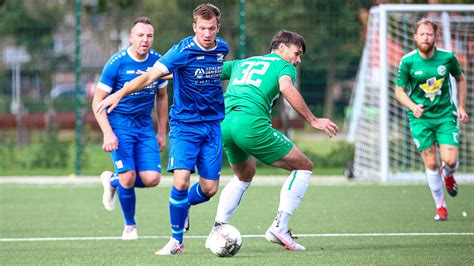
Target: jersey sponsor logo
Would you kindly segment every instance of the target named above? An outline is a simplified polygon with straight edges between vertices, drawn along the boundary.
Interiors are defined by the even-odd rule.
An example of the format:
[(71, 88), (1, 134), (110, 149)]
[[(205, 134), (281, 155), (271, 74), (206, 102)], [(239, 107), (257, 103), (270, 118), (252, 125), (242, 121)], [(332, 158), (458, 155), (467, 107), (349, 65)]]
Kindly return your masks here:
[(427, 83), (421, 84), (419, 85), (421, 89), (425, 92), (425, 96), (426, 98), (430, 98), (431, 101), (433, 101), (436, 95), (441, 95), (441, 88), (445, 79), (445, 78), (440, 79), (436, 79), (436, 77), (432, 77), (425, 82)]
[(222, 72), (222, 65), (218, 66), (214, 66), (208, 67), (204, 69), (202, 68), (198, 68), (196, 69), (194, 74), (197, 79), (200, 79), (197, 81), (195, 81), (195, 84), (213, 83), (217, 83), (220, 82), (220, 76)]
[(115, 164), (117, 168), (118, 169), (124, 168), (123, 167), (123, 162), (120, 160), (116, 161), (115, 160)]
[(195, 59), (198, 60), (204, 60), (205, 58), (205, 56), (199, 56)]
[(446, 75), (447, 70), (446, 66), (442, 65), (437, 68), (437, 72), (438, 74), (443, 76)]
[(223, 62), (224, 60), (224, 55), (222, 54), (217, 54), (217, 61), (219, 62)]
[(196, 68), (195, 75), (198, 79), (204, 78), (203, 77), (205, 72), (204, 71), (202, 68), (198, 68), (197, 70)]
[(128, 70), (127, 69), (126, 74), (135, 74), (135, 70)]
[(422, 75), (423, 73), (423, 71), (417, 71), (413, 73), (416, 75)]

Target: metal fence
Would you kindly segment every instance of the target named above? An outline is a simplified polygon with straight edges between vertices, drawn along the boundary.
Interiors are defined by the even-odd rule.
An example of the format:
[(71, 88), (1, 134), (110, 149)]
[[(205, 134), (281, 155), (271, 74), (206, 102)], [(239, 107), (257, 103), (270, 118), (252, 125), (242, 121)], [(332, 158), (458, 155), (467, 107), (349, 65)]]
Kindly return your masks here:
[[(192, 9), (202, 1), (103, 1), (99, 0), (53, 1), (7, 1), (0, 5), (1, 20), (0, 35), (0, 134), (16, 131), (17, 144), (28, 145), (32, 138), (29, 132), (35, 130), (45, 130), (56, 124), (60, 130), (76, 130), (76, 107), (80, 108), (79, 119), (88, 130), (86, 134), (98, 133), (98, 128), (91, 113), (90, 102), (103, 66), (109, 57), (119, 49), (128, 47), (128, 34), (132, 20), (139, 16), (149, 16), (154, 23), (155, 35), (154, 49), (163, 54), (175, 43), (187, 36), (192, 35)], [(344, 108), (348, 104), (362, 49), (366, 19), (365, 14), (374, 1), (327, 0), (323, 1), (286, 0), (250, 1), (222, 1), (217, 4), (222, 12), (220, 37), (226, 38), (230, 48), (228, 59), (265, 54), (272, 36), (280, 30), (284, 29), (298, 32), (306, 38), (308, 48), (298, 69), (298, 86), (309, 105), (317, 116), (327, 115), (337, 119), (344, 117)], [(80, 48), (80, 88), (82, 95), (79, 107), (75, 100), (76, 78), (76, 50)], [(299, 116), (292, 114), (289, 126), (303, 127), (304, 123)], [(281, 125), (282, 104), (274, 114), (276, 127)], [(80, 18), (80, 35), (76, 37), (77, 29), (76, 18)], [(2, 143), (12, 138), (2, 137)], [(78, 136), (83, 139), (91, 136)]]

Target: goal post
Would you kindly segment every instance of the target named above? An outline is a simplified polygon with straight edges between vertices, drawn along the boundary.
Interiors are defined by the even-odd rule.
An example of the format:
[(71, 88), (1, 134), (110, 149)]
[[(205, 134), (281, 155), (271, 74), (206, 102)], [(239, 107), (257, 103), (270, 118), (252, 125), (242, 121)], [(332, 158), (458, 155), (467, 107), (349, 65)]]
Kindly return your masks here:
[[(403, 55), (415, 49), (415, 44), (413, 39), (415, 23), (423, 17), (428, 17), (439, 25), (439, 33), (441, 38), (436, 42), (436, 46), (455, 53), (463, 69), (467, 80), (468, 92), (466, 103), (466, 110), (470, 116), (471, 120), (468, 124), (460, 124), (461, 145), (459, 151), (459, 157), (460, 165), (457, 178), (474, 180), (474, 25), (474, 5), (462, 5), (395, 4), (383, 4), (371, 9), (368, 24), (366, 39), (352, 98), (350, 117), (346, 118), (347, 137), (348, 141), (355, 143), (354, 170), (354, 175), (359, 178), (372, 179), (379, 179), (383, 181), (404, 180), (424, 180), (424, 168), (421, 156), (413, 143), (409, 129), (406, 108), (400, 105), (394, 96), (394, 90), (399, 62)], [(457, 103), (456, 81), (451, 76), (453, 102)]]

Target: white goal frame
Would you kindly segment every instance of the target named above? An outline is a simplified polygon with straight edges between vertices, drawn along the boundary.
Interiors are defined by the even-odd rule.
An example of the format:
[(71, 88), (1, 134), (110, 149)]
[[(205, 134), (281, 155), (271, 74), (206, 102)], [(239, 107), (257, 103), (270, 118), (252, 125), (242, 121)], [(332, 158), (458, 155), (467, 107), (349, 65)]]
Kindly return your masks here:
[[(390, 170), (389, 154), (390, 150), (389, 130), (389, 94), (394, 89), (389, 87), (388, 81), (389, 73), (388, 63), (387, 26), (387, 15), (391, 12), (415, 11), (422, 12), (442, 12), (441, 20), (443, 43), (447, 44), (451, 44), (451, 37), (449, 25), (449, 16), (447, 12), (474, 12), (474, 5), (464, 4), (383, 4), (370, 9), (371, 17), (373, 13), (378, 13), (378, 21), (370, 21), (368, 26), (370, 29), (371, 24), (378, 23), (379, 40), (380, 72), (378, 77), (379, 97), (379, 126), (380, 138), (378, 143), (380, 151), (380, 163), (379, 168), (374, 171), (378, 174), (373, 175), (361, 176), (357, 175), (357, 161), (354, 166), (356, 178), (375, 179), (380, 178), (381, 182), (406, 180), (425, 180), (423, 172), (415, 173), (391, 173)], [(360, 65), (352, 102), (352, 111), (347, 130), (347, 140), (350, 142), (356, 142), (356, 133), (361, 113), (361, 108), (359, 108), (363, 103), (364, 92), (366, 84), (364, 73), (367, 69), (368, 63), (368, 46), (365, 45)], [(457, 174), (457, 178), (474, 181), (474, 173)], [(453, 91), (453, 95), (457, 102), (456, 89), (454, 86)], [(473, 123), (474, 114), (469, 114), (471, 119), (469, 123)], [(468, 84), (468, 94), (473, 93)], [(451, 50), (451, 47), (443, 47), (447, 50)], [(369, 39), (369, 30), (367, 32), (367, 39)], [(451, 82), (455, 87), (457, 82)]]

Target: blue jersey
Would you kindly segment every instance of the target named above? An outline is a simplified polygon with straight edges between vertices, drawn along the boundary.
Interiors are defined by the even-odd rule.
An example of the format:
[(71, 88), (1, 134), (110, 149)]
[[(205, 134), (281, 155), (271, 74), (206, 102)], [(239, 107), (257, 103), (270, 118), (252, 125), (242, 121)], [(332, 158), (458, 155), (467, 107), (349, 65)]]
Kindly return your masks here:
[[(130, 56), (127, 48), (118, 52), (111, 57), (105, 65), (97, 87), (109, 93), (113, 93), (121, 89), (128, 82), (139, 76), (137, 72), (139, 70), (146, 72), (149, 68), (153, 68), (154, 63), (162, 56), (151, 48), (145, 60), (139, 61)], [(151, 85), (144, 89), (126, 96), (121, 99), (118, 105), (109, 116), (115, 113), (120, 114), (136, 116), (140, 116), (145, 115), (150, 116), (158, 89), (167, 86), (168, 82), (163, 80), (159, 80), (152, 83)]]
[(174, 93), (174, 97), (170, 112), (170, 118), (176, 120), (186, 122), (196, 122), (220, 120), (224, 119), (224, 104), (223, 91), (220, 78), (224, 58), (228, 53), (228, 45), (222, 38), (216, 38), (216, 46), (210, 49), (202, 48), (195, 40), (193, 36), (181, 40), (181, 42), (175, 45), (162, 57), (156, 63), (158, 68), (166, 73), (173, 72)]

